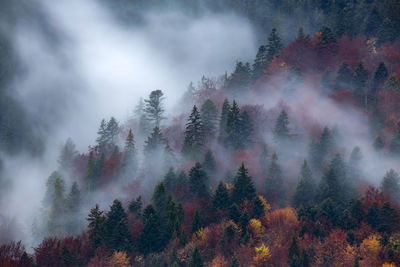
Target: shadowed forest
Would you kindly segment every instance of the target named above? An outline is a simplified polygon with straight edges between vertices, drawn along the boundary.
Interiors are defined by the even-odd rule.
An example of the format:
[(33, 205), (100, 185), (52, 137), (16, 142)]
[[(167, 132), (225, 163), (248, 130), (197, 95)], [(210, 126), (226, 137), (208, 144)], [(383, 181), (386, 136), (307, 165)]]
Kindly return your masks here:
[[(68, 61), (75, 39), (58, 33), (54, 18), (60, 15), (60, 25), (67, 22), (62, 15), (70, 12), (65, 7), (80, 9), (81, 2), (58, 9), (47, 1), (6, 1), (0, 2), (0, 209), (0, 266), (86, 266), (90, 267), (167, 266), (197, 267), (206, 266), (297, 266), (400, 266), (400, 2), (396, 0), (324, 1), (313, 0), (291, 1), (204, 0), (146, 1), (141, 0), (89, 1), (81, 8), (92, 10), (104, 22), (115, 41), (104, 45), (88, 45), (85, 51), (92, 64), (88, 66), (84, 57), (74, 50), (79, 67)], [(126, 40), (132, 40), (133, 58), (137, 57), (150, 74), (124, 63)], [(214, 36), (202, 32), (225, 31), (224, 37), (239, 35), (234, 39), (212, 46)], [(82, 45), (91, 41), (83, 33), (96, 32), (96, 25), (84, 30), (71, 26), (71, 32), (82, 32)], [(141, 48), (137, 39), (124, 39), (131, 29), (136, 29), (132, 36), (145, 36)], [(44, 45), (35, 38), (27, 23), (45, 38)], [(111, 107), (125, 106), (122, 97), (134, 100), (114, 114)], [(220, 60), (231, 65), (215, 66), (219, 53), (229, 56), (229, 60), (221, 56)], [(176, 36), (174, 32), (185, 32), (191, 41)], [(129, 84), (131, 72), (141, 83)], [(154, 47), (147, 46), (144, 40), (161, 43)], [(230, 28), (232, 21), (248, 26)], [(194, 71), (197, 80), (187, 80), (192, 74), (184, 69)], [(34, 199), (23, 195), (36, 189)], [(104, 52), (109, 53), (105, 60), (95, 57)], [(203, 73), (203, 66), (219, 73)], [(113, 80), (102, 79), (104, 73), (114, 76)], [(208, 55), (211, 46), (220, 49)], [(98, 102), (85, 100), (102, 96)], [(118, 86), (130, 88), (120, 92)], [(94, 90), (84, 91), (85, 86)]]

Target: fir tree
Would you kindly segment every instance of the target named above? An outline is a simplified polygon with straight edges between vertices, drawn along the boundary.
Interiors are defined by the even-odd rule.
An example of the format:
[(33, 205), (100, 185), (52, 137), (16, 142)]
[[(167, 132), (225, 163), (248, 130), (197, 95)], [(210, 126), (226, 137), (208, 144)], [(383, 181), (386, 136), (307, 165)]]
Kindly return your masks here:
[(140, 236), (138, 241), (139, 251), (146, 255), (152, 252), (158, 252), (162, 250), (164, 246), (163, 242), (163, 238), (160, 221), (156, 212), (153, 207), (150, 205), (144, 209), (143, 214), (143, 229)]
[(252, 201), (253, 209), (253, 213), (255, 218), (261, 218), (265, 213), (265, 209), (264, 204), (260, 197), (261, 196), (256, 196)]
[(81, 202), (80, 189), (79, 191), (78, 184), (75, 182), (74, 182), (71, 187), (70, 192), (68, 195), (66, 199), (66, 205), (67, 209), (71, 212), (76, 213), (79, 209)]
[(203, 164), (202, 164), (204, 169), (207, 173), (209, 176), (213, 176), (216, 172), (216, 163), (215, 159), (211, 150), (207, 150), (204, 157)]
[(195, 233), (203, 227), (203, 217), (200, 211), (196, 210), (193, 217), (192, 224), (191, 232), (194, 233)]
[(163, 97), (164, 93), (160, 90), (155, 90), (150, 93), (149, 98), (149, 99), (144, 100), (145, 102), (145, 107), (144, 111), (146, 115), (146, 117), (153, 127), (160, 127), (161, 122), (166, 118), (163, 116), (164, 110), (162, 101), (166, 98)]
[(91, 190), (92, 192), (95, 187), (95, 184), (98, 177), (98, 172), (99, 174), (97, 163), (96, 165), (96, 160), (95, 160), (93, 151), (92, 150), (89, 154), (89, 156), (87, 166), (87, 170), (85, 178), (86, 186), (86, 190), (90, 192)]
[(61, 151), (60, 155), (58, 159), (59, 168), (60, 170), (64, 170), (71, 171), (74, 165), (74, 159), (77, 157), (78, 153), (76, 150), (75, 144), (73, 142), (71, 138), (68, 138), (66, 142)]
[(60, 234), (65, 230), (63, 229), (64, 225), (63, 217), (65, 210), (65, 197), (64, 199), (65, 183), (61, 177), (57, 177), (54, 182), (54, 187), (52, 196), (51, 200), (51, 204), (48, 224), (48, 228), (51, 235), (56, 235)]
[(142, 203), (142, 196), (140, 196), (130, 202), (128, 208), (129, 212), (131, 212), (135, 213), (140, 216), (141, 215)]
[(243, 162), (238, 170), (236, 175), (233, 189), (232, 194), (232, 202), (237, 204), (238, 205), (244, 201), (246, 199), (250, 201), (256, 196), (255, 193), (255, 188), (251, 178), (248, 174), (248, 170), (245, 167)]
[(280, 52), (283, 48), (283, 44), (281, 39), (277, 32), (276, 28), (273, 28), (268, 38), (267, 53), (267, 58), (270, 63), (274, 57), (278, 57)]
[(390, 169), (383, 178), (381, 184), (381, 189), (384, 193), (389, 195), (393, 200), (399, 201), (400, 199), (400, 177), (398, 173), (392, 169)]
[(255, 60), (253, 64), (252, 78), (253, 82), (264, 75), (267, 68), (267, 50), (266, 46), (262, 45), (261, 45), (258, 50)]
[(228, 116), (230, 112), (231, 107), (228, 100), (226, 98), (223, 103), (221, 115), (219, 123), (219, 132), (218, 141), (222, 143), (226, 139), (227, 133), (227, 124)]
[(313, 202), (315, 195), (315, 185), (313, 180), (312, 173), (310, 169), (306, 160), (305, 159), (301, 169), (301, 170), (298, 183), (294, 194), (292, 200), (293, 206), (297, 208), (297, 207), (304, 206), (309, 206)]
[(213, 102), (213, 101), (209, 99), (205, 101), (201, 107), (200, 113), (204, 128), (204, 135), (207, 137), (213, 137), (216, 133), (217, 120), (218, 112), (217, 108)]
[(201, 164), (197, 162), (194, 167), (192, 167), (189, 173), (189, 188), (192, 193), (199, 197), (209, 196), (208, 195), (208, 191), (207, 187), (208, 177), (206, 173), (203, 169)]
[(110, 210), (107, 214), (107, 217), (105, 223), (105, 242), (108, 248), (112, 249), (110, 250), (125, 251), (130, 252), (132, 248), (132, 242), (130, 234), (128, 228), (128, 218), (126, 213), (123, 207), (122, 208), (122, 203), (118, 200), (114, 200), (113, 204), (110, 208)]
[(364, 68), (363, 62), (359, 62), (357, 67), (355, 71), (354, 72), (354, 91), (356, 95), (359, 99), (361, 104), (362, 102), (366, 108), (367, 103), (367, 99), (365, 98), (366, 94), (366, 84), (368, 80), (369, 75), (368, 71)]
[(99, 207), (97, 203), (94, 208), (91, 209), (87, 219), (89, 221), (88, 230), (89, 235), (89, 239), (91, 242), (93, 249), (95, 249), (103, 244), (104, 240), (105, 226), (105, 217), (103, 216), (103, 212), (99, 210)]
[(163, 183), (167, 192), (171, 192), (177, 185), (177, 175), (175, 173), (173, 168), (171, 167), (168, 171), (164, 178), (164, 182)]
[(136, 119), (138, 120), (138, 131), (141, 136), (144, 136), (148, 135), (151, 129), (151, 127), (149, 121), (146, 116), (145, 109), (145, 103), (141, 97), (134, 111)]
[(374, 74), (372, 87), (372, 94), (375, 98), (376, 97), (380, 83), (386, 79), (388, 75), (388, 71), (384, 63), (385, 62), (380, 62)]
[(134, 137), (131, 129), (130, 129), (127, 137), (125, 143), (124, 152), (122, 162), (122, 167), (128, 175), (131, 175), (136, 171), (137, 167), (137, 162), (135, 144)]
[(194, 106), (188, 120), (188, 122), (186, 125), (185, 137), (182, 149), (182, 153), (196, 159), (201, 151), (203, 145), (204, 137), (204, 128), (203, 123), (198, 110), (196, 106)]
[(269, 202), (276, 204), (282, 201), (283, 191), (283, 183), (282, 172), (280, 167), (278, 163), (278, 157), (276, 153), (277, 152), (273, 152), (270, 163), (268, 173), (266, 180), (266, 197)]
[(288, 255), (288, 262), (290, 267), (302, 267), (300, 257), (301, 259), (300, 251), (298, 245), (297, 237), (294, 235), (293, 235), (291, 244), (289, 248)]
[(386, 81), (384, 85), (384, 89), (385, 91), (389, 91), (400, 92), (400, 87), (399, 80), (393, 75), (391, 75)]
[(229, 195), (228, 191), (224, 183), (220, 182), (212, 198), (213, 207), (216, 209), (226, 209), (230, 206), (230, 202)]
[(188, 266), (189, 267), (202, 267), (204, 266), (202, 257), (200, 251), (197, 246), (195, 246), (189, 261)]
[(339, 67), (335, 80), (334, 85), (335, 90), (337, 90), (348, 87), (352, 85), (353, 77), (352, 71), (349, 68), (349, 66), (347, 62), (342, 62), (342, 63)]
[(244, 149), (245, 148), (251, 147), (253, 143), (252, 137), (253, 133), (253, 125), (250, 117), (247, 111), (243, 111), (240, 116), (240, 141), (240, 148)]
[(285, 110), (282, 110), (279, 116), (276, 121), (274, 131), (274, 136), (275, 140), (279, 141), (280, 140), (287, 140), (290, 136), (290, 131), (288, 127), (289, 122), (288, 117), (288, 116)]
[(240, 111), (239, 107), (236, 102), (237, 101), (233, 101), (233, 103), (228, 115), (227, 120), (227, 124), (226, 131), (227, 135), (225, 140), (225, 144), (230, 147), (234, 149), (240, 149), (242, 146), (241, 141), (242, 143), (241, 136), (241, 124)]
[(167, 199), (167, 194), (165, 190), (164, 183), (162, 182), (160, 182), (155, 186), (154, 191), (152, 197), (152, 201), (156, 210), (160, 216), (161, 220), (164, 217), (166, 209), (167, 203), (168, 197)]
[(159, 128), (157, 127), (155, 127), (150, 135), (145, 142), (145, 145), (144, 150), (145, 154), (148, 154), (164, 148), (166, 144), (166, 142)]
[(248, 62), (244, 63), (240, 61), (236, 63), (236, 66), (234, 71), (229, 78), (227, 82), (227, 87), (232, 91), (235, 93), (243, 91), (249, 90), (250, 86), (251, 78), (251, 70), (250, 65)]
[(119, 125), (117, 121), (114, 117), (111, 117), (108, 123), (107, 124), (106, 130), (109, 142), (112, 144), (115, 144), (116, 138), (118, 136), (120, 128), (119, 129)]
[(266, 176), (268, 169), (269, 161), (269, 157), (268, 148), (266, 144), (264, 142), (261, 146), (259, 154), (259, 165), (264, 175), (265, 174)]
[(97, 131), (98, 136), (96, 140), (96, 141), (100, 147), (103, 147), (109, 140), (109, 138), (107, 128), (107, 124), (105, 120), (106, 119), (102, 119), (98, 132)]

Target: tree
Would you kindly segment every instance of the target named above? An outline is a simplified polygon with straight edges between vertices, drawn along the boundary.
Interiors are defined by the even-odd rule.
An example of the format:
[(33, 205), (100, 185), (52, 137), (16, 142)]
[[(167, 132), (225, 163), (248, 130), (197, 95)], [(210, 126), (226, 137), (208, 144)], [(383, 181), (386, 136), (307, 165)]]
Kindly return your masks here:
[(99, 178), (101, 170), (95, 160), (93, 151), (92, 150), (89, 154), (89, 156), (87, 166), (87, 171), (85, 176), (86, 190), (90, 192), (91, 191), (93, 191), (96, 185), (96, 180)]
[(108, 248), (112, 250), (121, 251), (125, 251), (130, 252), (132, 248), (132, 242), (130, 234), (128, 228), (128, 218), (126, 213), (120, 201), (116, 199), (113, 203), (114, 204), (110, 207), (110, 211), (106, 214), (105, 229), (105, 242)]
[(163, 97), (164, 93), (160, 90), (155, 90), (150, 93), (149, 98), (149, 99), (144, 100), (145, 102), (145, 107), (144, 111), (146, 115), (146, 117), (152, 125), (152, 127), (160, 127), (161, 121), (165, 119), (163, 115), (164, 112), (163, 103), (162, 103), (165, 98)]
[(78, 154), (77, 150), (76, 152), (76, 147), (71, 138), (68, 138), (66, 142), (61, 151), (60, 155), (58, 159), (58, 162), (60, 170), (64, 170), (71, 171), (71, 170), (73, 166), (74, 160)]
[(164, 183), (162, 182), (160, 182), (155, 186), (154, 191), (152, 197), (152, 201), (157, 212), (161, 219), (163, 219), (166, 211), (167, 201), (167, 194), (165, 190)]
[(54, 182), (53, 194), (52, 194), (50, 211), (48, 223), (48, 227), (50, 235), (57, 235), (61, 234), (64, 230), (64, 222), (63, 217), (65, 210), (65, 197), (64, 199), (65, 183), (61, 177), (57, 177)]
[(379, 212), (378, 220), (379, 222), (377, 226), (377, 230), (383, 233), (390, 235), (398, 229), (399, 224), (398, 219), (399, 219), (399, 215), (397, 211), (391, 206), (390, 202), (385, 202), (381, 208)]
[(273, 28), (268, 38), (267, 53), (267, 58), (270, 63), (274, 57), (278, 57), (280, 52), (283, 48), (283, 44), (280, 37), (277, 32), (276, 28)]
[(81, 202), (80, 189), (79, 191), (78, 184), (75, 182), (74, 182), (71, 187), (70, 192), (68, 195), (66, 199), (66, 205), (67, 209), (71, 212), (76, 213), (79, 209)]
[(151, 126), (148, 119), (147, 118), (145, 110), (145, 103), (141, 97), (134, 111), (136, 119), (138, 120), (138, 131), (141, 136), (144, 136), (148, 135), (151, 129)]
[(141, 215), (142, 204), (142, 197), (141, 195), (134, 199), (129, 203), (128, 209), (130, 213), (131, 212), (135, 213), (139, 215)]
[(289, 122), (288, 117), (288, 116), (285, 110), (282, 110), (276, 121), (274, 131), (274, 136), (275, 140), (279, 141), (280, 140), (287, 140), (290, 136), (290, 131), (288, 127)]
[(256, 196), (255, 192), (256, 192), (254, 185), (251, 178), (248, 174), (248, 170), (245, 168), (244, 163), (242, 163), (238, 170), (234, 180), (234, 185), (232, 193), (232, 202), (238, 205), (239, 205), (246, 199), (250, 201), (252, 201), (255, 196)]
[(378, 11), (377, 7), (375, 6), (374, 6), (371, 11), (371, 12), (367, 18), (366, 17), (365, 29), (364, 31), (367, 37), (376, 37), (381, 26), (383, 20), (381, 16)]
[(204, 169), (209, 176), (213, 176), (215, 174), (216, 170), (216, 163), (215, 159), (211, 150), (207, 150), (204, 157), (203, 164), (202, 164)]
[(356, 96), (359, 98), (360, 102), (365, 104), (365, 108), (367, 104), (367, 99), (365, 98), (366, 94), (366, 84), (368, 80), (369, 74), (367, 70), (364, 67), (362, 62), (359, 62), (357, 67), (355, 71), (354, 72), (354, 88)]
[(103, 215), (103, 211), (100, 211), (97, 203), (94, 208), (91, 209), (87, 219), (89, 222), (88, 228), (89, 238), (90, 241), (94, 250), (103, 244), (104, 240), (105, 226), (105, 218)]
[(227, 122), (229, 113), (231, 108), (228, 100), (226, 98), (223, 103), (220, 120), (219, 123), (219, 132), (218, 141), (222, 143), (226, 139), (227, 131)]
[(398, 79), (393, 75), (391, 75), (386, 81), (384, 85), (384, 89), (385, 91), (389, 91), (400, 92), (400, 85)]
[(195, 246), (189, 261), (188, 267), (202, 267), (204, 266), (203, 261), (199, 248), (196, 246)]
[(381, 184), (381, 189), (384, 193), (389, 195), (393, 200), (399, 201), (400, 199), (400, 177), (398, 173), (392, 169), (390, 169), (383, 178)]
[(300, 251), (298, 245), (297, 237), (294, 235), (293, 235), (291, 244), (289, 248), (288, 255), (288, 262), (290, 267), (302, 267), (300, 257), (301, 259)]
[(200, 113), (203, 124), (204, 129), (204, 133), (206, 137), (213, 137), (216, 133), (217, 120), (218, 112), (217, 108), (213, 102), (213, 101), (209, 99), (205, 101), (201, 107)]
[(120, 130), (118, 122), (114, 117), (111, 117), (108, 123), (107, 124), (106, 131), (109, 141), (111, 144), (115, 144), (115, 140), (118, 135)]
[(191, 168), (191, 169), (189, 173), (189, 188), (192, 193), (199, 197), (208, 196), (208, 189), (207, 187), (208, 177), (201, 164), (197, 162), (196, 162), (195, 166)]
[(352, 85), (353, 78), (353, 74), (349, 67), (348, 63), (346, 62), (342, 62), (337, 72), (335, 80), (334, 85), (335, 90), (344, 89), (342, 88), (347, 88)]
[(164, 179), (163, 183), (167, 192), (171, 192), (177, 185), (178, 180), (177, 177), (176, 173), (175, 173), (173, 168), (171, 167), (168, 171), (164, 178)]
[(164, 148), (166, 144), (166, 142), (159, 128), (156, 126), (153, 130), (151, 134), (147, 139), (145, 142), (144, 152), (148, 154)]
[(252, 79), (254, 83), (256, 80), (264, 75), (267, 68), (267, 47), (263, 45), (261, 45), (258, 50), (255, 60), (253, 64)]
[(398, 122), (397, 127), (397, 128), (396, 132), (391, 141), (390, 146), (390, 151), (395, 155), (400, 155), (400, 122)]
[(385, 62), (380, 62), (374, 74), (372, 88), (372, 92), (371, 92), (374, 97), (378, 96), (377, 95), (380, 83), (387, 78), (388, 74), (388, 71), (384, 63)]
[(162, 234), (160, 220), (154, 208), (150, 205), (144, 209), (143, 214), (143, 222), (144, 226), (138, 241), (139, 250), (146, 255), (152, 252), (158, 252), (162, 250), (164, 245), (163, 242), (163, 236)]
[(269, 155), (268, 148), (267, 144), (263, 143), (262, 142), (259, 154), (259, 165), (262, 170), (263, 174), (267, 175), (269, 160)]
[(227, 121), (226, 133), (227, 133), (225, 141), (226, 145), (234, 149), (239, 149), (241, 146), (241, 139), (240, 141), (241, 135), (241, 130), (240, 111), (239, 107), (236, 102), (234, 100), (231, 108), (228, 114)]
[(136, 171), (137, 167), (137, 161), (135, 144), (134, 137), (132, 131), (132, 129), (130, 129), (127, 137), (125, 141), (124, 153), (122, 161), (122, 167), (126, 174), (131, 175)]
[(203, 216), (201, 212), (197, 210), (196, 210), (194, 214), (192, 222), (191, 233), (195, 233), (200, 230), (203, 226)]
[(251, 70), (250, 65), (248, 62), (244, 63), (240, 61), (236, 63), (236, 66), (234, 71), (229, 78), (227, 82), (227, 87), (232, 91), (235, 93), (240, 92), (246, 91), (249, 89), (251, 80)]
[(213, 207), (216, 209), (226, 209), (230, 206), (230, 202), (229, 195), (228, 191), (224, 183), (220, 182), (212, 198)]
[(247, 111), (243, 111), (240, 116), (240, 133), (241, 147), (242, 149), (245, 148), (251, 147), (253, 143), (252, 137), (253, 133), (253, 124), (251, 119)]
[(188, 120), (188, 123), (186, 124), (185, 137), (182, 149), (182, 153), (186, 155), (196, 159), (201, 151), (203, 145), (204, 137), (204, 128), (203, 123), (196, 105), (193, 108)]
[(266, 199), (267, 197), (268, 202), (272, 203), (277, 204), (282, 201), (283, 193), (283, 183), (282, 172), (280, 167), (278, 163), (278, 157), (276, 153), (277, 152), (273, 152), (270, 163), (267, 177), (266, 178)]
[(311, 169), (310, 169), (306, 160), (304, 160), (299, 177), (298, 183), (294, 194), (292, 200), (293, 206), (297, 208), (301, 206), (305, 207), (311, 205), (314, 199), (315, 195), (315, 184), (313, 180)]
[(106, 119), (102, 119), (98, 132), (97, 131), (98, 136), (96, 140), (96, 141), (100, 147), (103, 147), (109, 140), (109, 138), (107, 128), (107, 124), (105, 120)]

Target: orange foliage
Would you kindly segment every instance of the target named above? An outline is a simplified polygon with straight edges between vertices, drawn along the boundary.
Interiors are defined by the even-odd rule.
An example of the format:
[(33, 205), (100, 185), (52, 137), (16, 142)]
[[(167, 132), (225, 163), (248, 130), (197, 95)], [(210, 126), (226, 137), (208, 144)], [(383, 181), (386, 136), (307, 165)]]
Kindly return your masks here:
[(362, 258), (362, 266), (378, 266), (379, 264), (379, 254), (382, 248), (378, 240), (377, 239), (376, 235), (372, 235), (366, 239), (364, 239), (360, 246), (360, 254)]
[(224, 256), (218, 255), (220, 256), (217, 256), (213, 259), (211, 263), (211, 267), (227, 267), (229, 266), (229, 262), (227, 260)]
[(109, 261), (109, 267), (129, 267), (131, 266), (129, 262), (130, 260), (126, 252), (123, 252), (115, 251)]

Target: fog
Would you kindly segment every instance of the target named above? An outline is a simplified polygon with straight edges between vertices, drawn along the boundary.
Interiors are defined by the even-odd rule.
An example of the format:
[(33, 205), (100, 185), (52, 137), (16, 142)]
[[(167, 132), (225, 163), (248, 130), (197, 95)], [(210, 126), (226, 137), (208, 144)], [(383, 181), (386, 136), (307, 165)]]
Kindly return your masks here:
[[(109, 12), (96, 1), (88, 0), (35, 1), (44, 17), (46, 28), (41, 28), (41, 23), (30, 23), (23, 18), (19, 19), (13, 31), (9, 33), (23, 71), (13, 83), (17, 97), (35, 125), (45, 125), (37, 129), (46, 141), (44, 156), (38, 158), (22, 155), (12, 157), (4, 156), (5, 168), (6, 193), (2, 195), (0, 206), (1, 214), (9, 218), (15, 218), (22, 228), (18, 237), (25, 236), (26, 244), (33, 244), (29, 234), (33, 216), (37, 214), (42, 201), (47, 177), (57, 168), (57, 157), (62, 145), (68, 137), (72, 138), (81, 154), (86, 152), (88, 146), (94, 143), (100, 120), (112, 116), (123, 122), (132, 111), (140, 97), (147, 97), (150, 91), (157, 89), (163, 90), (167, 98), (166, 107), (167, 113), (171, 111), (191, 80), (195, 82), (203, 75), (215, 76), (231, 71), (236, 60), (249, 60), (254, 57), (256, 50), (253, 31), (248, 22), (232, 14), (206, 15), (194, 19), (177, 12), (145, 14), (143, 22), (139, 26), (132, 25), (128, 27), (117, 22)], [(231, 55), (241, 56), (236, 58)]]

